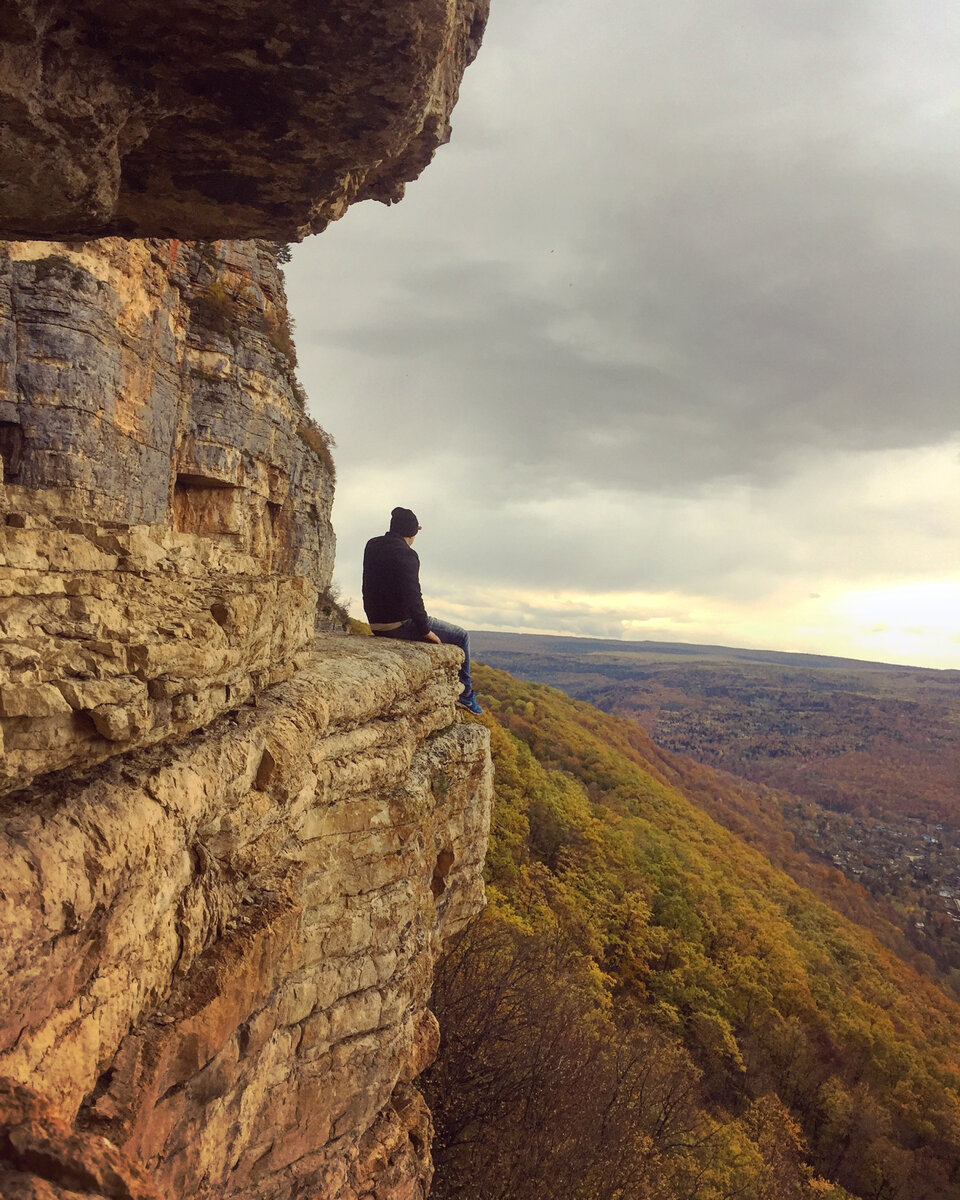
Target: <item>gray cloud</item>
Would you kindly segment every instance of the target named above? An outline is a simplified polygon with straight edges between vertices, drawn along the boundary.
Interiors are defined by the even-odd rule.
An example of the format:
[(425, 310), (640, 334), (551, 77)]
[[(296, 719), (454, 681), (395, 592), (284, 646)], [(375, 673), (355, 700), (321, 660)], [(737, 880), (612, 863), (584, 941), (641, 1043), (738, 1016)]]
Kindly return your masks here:
[[(718, 0), (712, 3), (529, 2), (495, 7), (484, 48), (465, 79), (452, 139), (396, 211), (365, 204), (297, 251), (288, 273), (305, 383), (317, 416), (339, 439), (341, 559), (353, 571), (349, 548), (392, 487), (440, 508), (435, 526), (445, 588), (473, 570), (504, 586), (691, 587), (733, 594), (789, 574), (853, 576), (930, 571), (957, 530), (945, 495), (901, 494), (896, 508), (870, 504), (831, 471), (873, 481), (888, 452), (924, 452), (958, 435), (960, 208), (957, 102), (960, 18), (943, 5), (789, 0)], [(579, 523), (549, 504), (568, 494), (578, 499)]]

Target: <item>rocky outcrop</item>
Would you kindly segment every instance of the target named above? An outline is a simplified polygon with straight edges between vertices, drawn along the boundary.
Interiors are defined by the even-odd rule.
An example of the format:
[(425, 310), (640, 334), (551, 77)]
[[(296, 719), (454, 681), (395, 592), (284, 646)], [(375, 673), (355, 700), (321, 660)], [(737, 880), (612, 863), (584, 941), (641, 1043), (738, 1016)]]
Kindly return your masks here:
[(458, 650), (318, 634), (318, 598), (329, 585), (333, 559), (330, 439), (305, 414), (275, 252), (268, 243), (105, 242), (82, 245), (8, 244), (0, 269), (0, 654), (0, 1063), (0, 1162), (9, 1129), (10, 1193), (39, 1197), (76, 1192), (135, 1200), (142, 1185), (172, 1197), (290, 1197), (308, 1192), (325, 1200), (414, 1200), (430, 1182), (430, 1117), (411, 1082), (437, 1051), (437, 1025), (425, 1006), (442, 941), (478, 909), (491, 787), (486, 730), (456, 721)]
[(486, 730), (456, 721), (457, 650), (318, 634), (318, 598), (329, 585), (333, 556), (330, 440), (305, 414), (275, 252), (268, 243), (104, 242), (83, 245), (10, 244), (0, 269), (0, 465), (0, 841), (0, 1075), (34, 1093), (8, 1092), (0, 1123), (16, 1130), (16, 1188), (38, 1198), (65, 1189), (93, 1148), (109, 1145), (83, 1178), (89, 1195), (135, 1197), (141, 1167), (165, 1196), (270, 1198), (309, 1193), (328, 1200), (414, 1200), (430, 1182), (430, 1116), (411, 1083), (437, 1050), (437, 1028), (426, 1006), (439, 947), (482, 903), (481, 874), (491, 789)]
[(105, 1138), (73, 1129), (36, 1093), (7, 1079), (0, 1079), (0, 1195), (6, 1200), (162, 1200), (161, 1193), (153, 1186), (146, 1173)]
[(0, 272), (0, 587), (0, 792), (23, 786), (39, 773), (96, 762), (120, 751), (193, 730), (265, 687), (291, 676), (296, 655), (313, 637), (318, 596), (329, 586), (335, 545), (330, 520), (334, 477), (326, 436), (306, 415), (293, 372), (293, 351), (281, 279), (272, 249), (264, 243), (179, 244), (110, 240), (75, 249), (43, 243), (9, 244)]
[(25, 511), (36, 506), (34, 492), (46, 490), (50, 514), (132, 526), (161, 524), (216, 539), (222, 550), (268, 560), (268, 566), (312, 578), (318, 586), (329, 579), (333, 558), (329, 513), (332, 496), (331, 463), (320, 434), (306, 418), (293, 373), (295, 359), (281, 276), (272, 245), (261, 242), (191, 243), (108, 239), (78, 247), (37, 242), (0, 243), (0, 449), (4, 483), (13, 488), (7, 508), (22, 498)]
[(5, 935), (0, 950), (0, 1073), (43, 1094), (78, 1131), (106, 1136), (169, 1197), (418, 1196), (429, 1176), (429, 1116), (409, 1083), (437, 1051), (437, 1026), (426, 1006), (440, 944), (482, 903), (482, 865), (491, 788), (486, 730), (455, 718), (456, 650), (325, 635), (305, 655), (296, 676), (184, 740), (126, 754), (80, 777), (61, 775), (7, 797), (0, 814), (0, 908)]
[(131, 237), (299, 239), (340, 216), (350, 202), (367, 198), (396, 201), (445, 139), (463, 71), (475, 54), (485, 25), (488, 0), (201, 0), (178, 0), (159, 6), (137, 0), (5, 0), (0, 16), (0, 236), (19, 238), (81, 239), (116, 234)]
[(321, 229), (356, 199), (396, 200), (446, 137), (460, 79), (482, 36), (487, 0), (176, 0), (160, 9), (137, 0), (11, 0), (0, 7), (0, 234), (31, 239), (0, 244), (0, 1193), (12, 1200), (294, 1200), (422, 1200), (431, 1182), (431, 1119), (413, 1081), (437, 1052), (439, 1030), (426, 1004), (442, 943), (479, 909), (492, 784), (487, 731), (456, 710), (458, 650), (324, 633), (342, 619), (329, 595), (334, 552), (330, 439), (305, 413), (275, 243)]

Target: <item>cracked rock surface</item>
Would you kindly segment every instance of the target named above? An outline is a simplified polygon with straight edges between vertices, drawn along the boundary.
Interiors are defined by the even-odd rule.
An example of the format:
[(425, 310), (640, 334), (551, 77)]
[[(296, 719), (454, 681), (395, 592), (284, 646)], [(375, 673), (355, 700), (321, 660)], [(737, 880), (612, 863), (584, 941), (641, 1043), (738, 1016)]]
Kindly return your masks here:
[(333, 568), (333, 468), (327, 437), (304, 413), (274, 247), (265, 242), (103, 241), (9, 243), (0, 250), (0, 929), (0, 1193), (7, 1197), (139, 1200), (149, 1197), (262, 1200), (420, 1200), (430, 1181), (430, 1117), (412, 1082), (437, 1051), (437, 1026), (426, 1005), (443, 940), (479, 909), (492, 784), (487, 731), (457, 712), (459, 650), (321, 632), (333, 620), (322, 599)]
[(486, 21), (488, 0), (172, 0), (161, 5), (133, 0), (5, 0), (0, 13), (0, 237), (70, 239), (108, 236), (298, 240), (340, 216), (352, 201), (369, 198), (395, 202), (449, 135), (449, 120), (464, 69), (476, 54)]
[(295, 377), (282, 279), (272, 246), (262, 242), (177, 243), (106, 240), (75, 247), (37, 242), (0, 245), (0, 791), (23, 787), (39, 774), (71, 766), (84, 767), (130, 748), (189, 732), (294, 672), (297, 654), (313, 637), (318, 596), (331, 582), (335, 541), (330, 521), (334, 471), (322, 433), (307, 416)]
[(440, 1034), (427, 1003), (442, 943), (479, 910), (493, 784), (487, 730), (457, 711), (459, 650), (325, 633), (346, 623), (330, 591), (334, 557), (332, 440), (306, 414), (276, 246), (320, 230), (358, 199), (398, 200), (446, 138), (460, 80), (482, 37), (488, 0), (67, 0), (5, 0), (0, 6), (0, 237), (0, 316), (0, 1144), (0, 1193), (8, 1200), (423, 1200), (431, 1182), (431, 1118), (414, 1082), (436, 1053)]
[(146, 1173), (104, 1137), (74, 1130), (42, 1099), (29, 1089), (0, 1078), (0, 1194), (7, 1200), (162, 1200), (161, 1194), (150, 1181)]
[(408, 1084), (436, 1053), (437, 1025), (427, 1009), (433, 966), (443, 942), (482, 905), (482, 869), (492, 787), (486, 730), (455, 715), (457, 653), (454, 649), (327, 635), (319, 639), (295, 676), (183, 741), (127, 753), (80, 778), (54, 777), (5, 799), (0, 813), (0, 919), (6, 934), (0, 952), (0, 1075), (34, 1089), (78, 1131), (107, 1138), (168, 1196), (283, 1197), (308, 1187), (323, 1197), (422, 1195), (429, 1177), (429, 1115)]

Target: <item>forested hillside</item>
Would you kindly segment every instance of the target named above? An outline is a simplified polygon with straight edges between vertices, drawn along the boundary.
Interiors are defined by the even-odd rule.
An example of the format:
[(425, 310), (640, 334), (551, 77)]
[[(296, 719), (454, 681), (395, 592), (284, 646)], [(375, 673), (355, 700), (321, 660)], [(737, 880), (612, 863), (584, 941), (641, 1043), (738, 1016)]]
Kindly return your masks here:
[(540, 1198), (714, 1200), (855, 1195), (863, 1200), (945, 1200), (960, 1196), (960, 1008), (866, 932), (820, 901), (704, 812), (669, 777), (670, 765), (637, 725), (493, 670), (478, 668), (497, 769), (497, 803), (488, 866), (488, 911), (453, 949), (437, 980), (435, 1003), (444, 1033), (441, 1055), (426, 1082), (437, 1128), (435, 1196), (512, 1200)]
[[(687, 792), (703, 783), (695, 795), (713, 817), (750, 841), (804, 885), (874, 931), (891, 947), (960, 996), (960, 673), (816, 656), (693, 645), (482, 633), (473, 636), (478, 657), (519, 677), (556, 686), (571, 696), (641, 724), (682, 773)], [(835, 872), (842, 872), (854, 886), (837, 890)], [(678, 753), (715, 769), (700, 773)], [(734, 787), (727, 789), (717, 771), (738, 777)]]

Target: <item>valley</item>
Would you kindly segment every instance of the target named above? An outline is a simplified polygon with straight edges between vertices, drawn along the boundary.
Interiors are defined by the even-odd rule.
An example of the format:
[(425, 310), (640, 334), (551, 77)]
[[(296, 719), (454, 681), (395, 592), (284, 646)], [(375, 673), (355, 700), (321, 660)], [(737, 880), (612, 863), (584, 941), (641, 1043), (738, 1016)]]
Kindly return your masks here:
[[(735, 788), (718, 798), (713, 784), (698, 797), (713, 817), (758, 846), (768, 857), (863, 925), (880, 920), (888, 929), (887, 943), (958, 994), (960, 987), (960, 673), (815, 656), (662, 643), (633, 643), (528, 635), (472, 634), (476, 656), (525, 680), (546, 683), (605, 711), (637, 721), (660, 747), (753, 785), (749, 804)], [(850, 893), (830, 898), (830, 871), (839, 871), (869, 899), (872, 912), (850, 908)], [(896, 927), (901, 937), (891, 942), (888, 927)]]
[[(547, 687), (478, 664), (475, 674), (495, 766), (496, 794), (486, 866), (487, 908), (453, 945), (439, 970), (432, 1003), (444, 1032), (437, 1061), (423, 1079), (436, 1130), (434, 1196), (439, 1200), (591, 1200), (628, 1195), (643, 1200), (852, 1200), (957, 1200), (960, 1194), (958, 1001), (916, 970), (922, 959), (857, 882), (803, 852), (770, 792), (656, 746), (637, 722), (608, 714)], [(917, 828), (902, 846), (901, 858), (940, 839)]]

